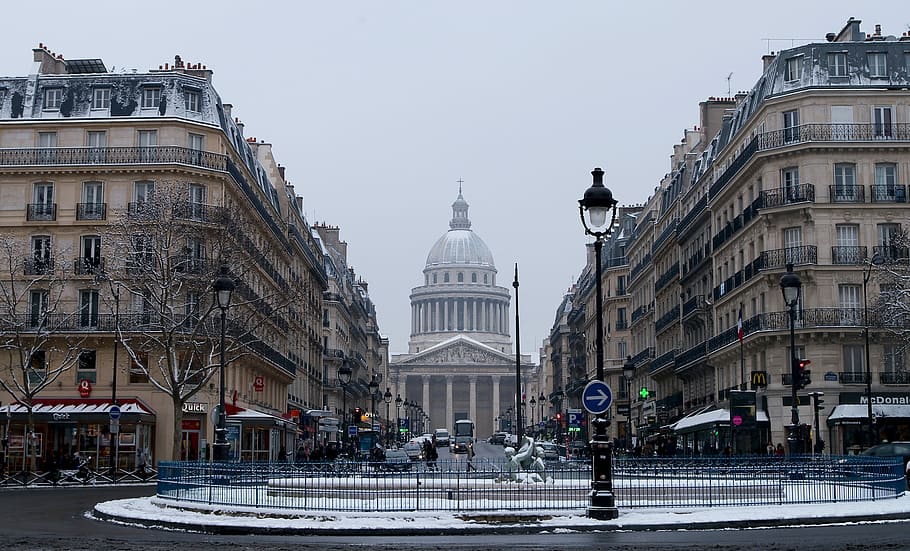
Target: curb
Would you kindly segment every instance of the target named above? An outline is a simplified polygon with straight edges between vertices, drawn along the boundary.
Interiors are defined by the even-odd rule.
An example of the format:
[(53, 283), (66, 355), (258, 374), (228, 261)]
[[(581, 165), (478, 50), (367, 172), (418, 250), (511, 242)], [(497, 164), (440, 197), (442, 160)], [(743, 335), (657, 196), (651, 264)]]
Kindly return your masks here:
[[(356, 528), (271, 527), (244, 525), (213, 525), (196, 522), (165, 521), (105, 513), (93, 508), (92, 517), (99, 520), (141, 526), (147, 528), (161, 528), (217, 535), (256, 535), (373, 536), (442, 536), (496, 534), (500, 535), (537, 534), (564, 531), (584, 532), (706, 530), (760, 528), (772, 528), (792, 526), (805, 526), (883, 521), (910, 521), (910, 513), (893, 513), (878, 515), (856, 515), (825, 517), (808, 517), (785, 519), (757, 519), (730, 521), (696, 521), (676, 523), (648, 524), (625, 524), (607, 520), (602, 524), (566, 524), (562, 525), (524, 524), (506, 524), (489, 521), (493, 518), (490, 514), (481, 515), (486, 521), (483, 525), (467, 524), (462, 527)], [(548, 515), (508, 515), (503, 517), (504, 522), (538, 522), (555, 518)], [(471, 516), (466, 515), (461, 517), (468, 523), (474, 522)]]

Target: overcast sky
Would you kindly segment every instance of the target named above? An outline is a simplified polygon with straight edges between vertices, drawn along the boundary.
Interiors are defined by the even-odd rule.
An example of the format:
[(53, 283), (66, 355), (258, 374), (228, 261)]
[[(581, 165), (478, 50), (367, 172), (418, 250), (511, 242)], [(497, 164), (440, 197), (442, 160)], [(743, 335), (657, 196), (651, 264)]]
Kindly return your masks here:
[(109, 70), (149, 70), (181, 56), (188, 63), (202, 63), (214, 70), (214, 87), (245, 125), (245, 134), (273, 144), (275, 156), (304, 200), (307, 220), (340, 226), (353, 268), (366, 282), (377, 309), (381, 333), (389, 338), (391, 353), (406, 352), (410, 326), (409, 290), (420, 284), (429, 247), (446, 231), (461, 178), (474, 230), (489, 245), (499, 270), (498, 283), (510, 289), (515, 262), (520, 270), (521, 352), (536, 355), (553, 322), (560, 299), (584, 267), (585, 241), (576, 204), (591, 182), (590, 170), (599, 165), (606, 171), (606, 184), (623, 205), (645, 202), (668, 169), (672, 147), (698, 119), (697, 102), (751, 88), (760, 75), (762, 55), (838, 32), (852, 15), (869, 34), (879, 22), (885, 35), (900, 35), (909, 29), (910, 13), (899, 1), (765, 1), (760, 3), (651, 1), (404, 1), (174, 2), (127, 3), (98, 0), (88, 3), (45, 1), (38, 8), (24, 1), (4, 4), (0, 37), (0, 75), (23, 76), (31, 70), (32, 49), (40, 42), (69, 59), (101, 57)]

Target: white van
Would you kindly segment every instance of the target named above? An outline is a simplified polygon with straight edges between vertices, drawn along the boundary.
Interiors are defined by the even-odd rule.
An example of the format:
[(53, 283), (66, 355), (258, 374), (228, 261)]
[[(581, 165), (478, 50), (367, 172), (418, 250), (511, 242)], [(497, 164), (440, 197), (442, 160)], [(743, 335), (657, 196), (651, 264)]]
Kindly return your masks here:
[(448, 447), (450, 444), (450, 438), (448, 430), (443, 428), (435, 429), (436, 445), (438, 447)]

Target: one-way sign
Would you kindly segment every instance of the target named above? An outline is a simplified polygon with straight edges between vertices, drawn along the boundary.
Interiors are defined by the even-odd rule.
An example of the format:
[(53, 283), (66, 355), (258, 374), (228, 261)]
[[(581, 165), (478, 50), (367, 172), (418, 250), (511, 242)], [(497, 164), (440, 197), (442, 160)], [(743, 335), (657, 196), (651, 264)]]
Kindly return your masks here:
[(610, 387), (602, 381), (598, 380), (592, 380), (585, 386), (582, 396), (582, 401), (584, 406), (587, 411), (593, 414), (598, 415), (608, 411), (613, 399)]

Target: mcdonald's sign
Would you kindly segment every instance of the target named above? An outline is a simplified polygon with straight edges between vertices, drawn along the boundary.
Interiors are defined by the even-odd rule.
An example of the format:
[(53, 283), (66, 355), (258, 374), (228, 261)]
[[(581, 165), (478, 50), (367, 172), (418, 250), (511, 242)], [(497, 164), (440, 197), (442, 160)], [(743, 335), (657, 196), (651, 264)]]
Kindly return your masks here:
[(751, 382), (753, 388), (763, 388), (767, 387), (768, 381), (767, 371), (751, 371)]

